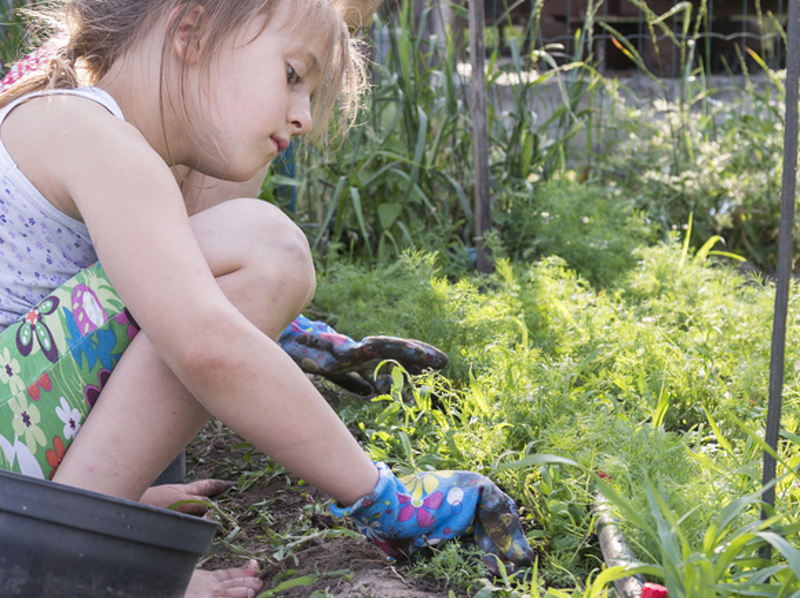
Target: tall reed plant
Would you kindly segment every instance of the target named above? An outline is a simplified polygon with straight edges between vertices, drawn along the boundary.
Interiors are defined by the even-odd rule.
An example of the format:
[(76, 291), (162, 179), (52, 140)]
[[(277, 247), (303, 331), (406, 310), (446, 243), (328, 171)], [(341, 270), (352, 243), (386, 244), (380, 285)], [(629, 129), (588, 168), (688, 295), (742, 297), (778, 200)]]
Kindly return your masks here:
[(327, 247), (379, 258), (395, 255), (404, 248), (424, 244), (426, 236), (433, 233), (443, 245), (463, 237), (466, 242), (471, 237), (472, 217), (469, 182), (471, 141), (469, 110), (466, 101), (464, 78), (456, 71), (455, 42), (449, 35), (443, 39), (417, 32), (425, 30), (433, 9), (414, 14), (413, 2), (402, 2), (398, 13), (376, 21), (372, 33), (373, 52), (376, 62), (372, 65), (373, 85), (359, 120), (340, 147), (325, 155), (308, 150), (303, 156), (298, 167), (302, 181), (297, 217), (306, 224), (316, 249)]
[[(506, 2), (493, 34), (487, 35), (490, 156), (493, 205), (502, 234), (502, 220), (538, 184), (576, 169), (580, 182), (616, 183), (647, 219), (661, 226), (663, 236), (694, 218), (698, 244), (716, 234), (724, 237), (732, 251), (746, 255), (763, 268), (773, 259), (780, 143), (782, 82), (756, 53), (741, 54), (741, 68), (730, 70), (729, 86), (738, 86), (739, 98), (725, 103), (715, 100), (719, 79), (709, 79), (708, 4), (678, 3), (665, 14), (655, 14), (644, 1), (637, 0), (647, 31), (648, 56), (602, 16), (603, 0), (591, 1), (569, 47), (543, 44), (538, 35), (544, 0), (535, 0), (528, 24), (511, 34), (510, 15), (518, 2)], [(472, 125), (466, 91), (469, 80), (469, 62), (464, 41), (464, 7), (452, 5), (456, 19), (437, 34), (430, 33), (430, 22), (444, 20), (437, 2), (417, 14), (411, 1), (396, 2), (397, 10), (378, 19), (371, 32), (373, 88), (358, 123), (341, 146), (325, 155), (306, 150), (297, 164), (297, 219), (307, 228), (315, 247), (386, 262), (408, 248), (443, 249), (445, 255), (466, 255), (465, 249), (474, 243)], [(601, 33), (617, 46), (660, 93), (649, 105), (637, 99), (633, 87), (600, 73), (597, 55)], [(767, 84), (758, 88), (749, 77), (748, 64), (761, 68)], [(677, 78), (665, 78), (663, 64), (675, 55)], [(733, 70), (744, 73), (744, 79), (733, 78)], [(266, 196), (275, 197), (267, 185)]]
[[(474, 244), (473, 187), (473, 130), (467, 91), (469, 80), (469, 64), (461, 27), (445, 27), (440, 34), (429, 33), (432, 20), (443, 20), (439, 7), (428, 7), (416, 14), (413, 1), (397, 2), (397, 11), (377, 19), (370, 36), (374, 58), (372, 89), (359, 121), (341, 146), (324, 156), (308, 149), (298, 163), (298, 219), (307, 229), (315, 247), (385, 261), (408, 248), (448, 249), (463, 256), (466, 248)], [(561, 65), (549, 59), (547, 71), (531, 76), (530, 60), (516, 40), (512, 41), (510, 57), (502, 54), (499, 45), (490, 48), (488, 85), (490, 93), (489, 121), (493, 195), (501, 198), (509, 188), (519, 187), (532, 176), (545, 176), (560, 169), (570, 134), (558, 142), (547, 133), (556, 116), (547, 121), (536, 117), (537, 89), (555, 85), (575, 64)], [(560, 97), (567, 113), (570, 94), (562, 82)], [(456, 19), (464, 20), (464, 6), (452, 5)], [(501, 97), (493, 92), (502, 84), (508, 93)], [(548, 52), (539, 49), (537, 55), (546, 61)]]

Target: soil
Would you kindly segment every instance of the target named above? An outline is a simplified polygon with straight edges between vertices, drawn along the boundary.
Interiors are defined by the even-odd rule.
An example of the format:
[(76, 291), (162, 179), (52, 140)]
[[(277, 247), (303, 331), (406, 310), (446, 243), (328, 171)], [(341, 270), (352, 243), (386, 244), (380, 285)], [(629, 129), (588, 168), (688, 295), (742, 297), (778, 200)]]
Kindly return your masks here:
[[(201, 563), (202, 568), (212, 570), (242, 566), (244, 559), (254, 558), (259, 562), (266, 589), (276, 588), (283, 583), (286, 588), (273, 595), (287, 598), (310, 598), (316, 591), (318, 596), (342, 598), (449, 598), (466, 596), (465, 592), (442, 581), (416, 578), (409, 575), (407, 566), (388, 560), (382, 551), (362, 536), (342, 528), (342, 522), (329, 515), (324, 507), (328, 497), (277, 469), (261, 454), (253, 451), (238, 437), (218, 422), (211, 422), (196, 438), (186, 451), (188, 479), (218, 478), (239, 481), (240, 485), (214, 501), (218, 506), (212, 517), (221, 523), (213, 549), (214, 554)], [(318, 385), (323, 394), (335, 402), (336, 391)], [(257, 480), (250, 487), (240, 482), (249, 477)], [(290, 537), (298, 546), (286, 546), (286, 537)], [(290, 587), (292, 580), (302, 584)], [(275, 534), (289, 534), (278, 539)]]

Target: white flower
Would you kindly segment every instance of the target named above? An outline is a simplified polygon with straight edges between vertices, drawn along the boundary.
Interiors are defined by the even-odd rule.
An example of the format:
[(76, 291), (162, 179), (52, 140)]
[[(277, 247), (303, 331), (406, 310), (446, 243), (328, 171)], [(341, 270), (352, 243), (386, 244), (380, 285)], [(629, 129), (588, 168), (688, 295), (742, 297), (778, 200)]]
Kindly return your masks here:
[(55, 411), (60, 420), (64, 423), (63, 435), (66, 440), (71, 440), (76, 436), (81, 427), (82, 416), (79, 410), (71, 407), (63, 396), (60, 399), (61, 405), (56, 407)]
[(12, 394), (16, 394), (25, 389), (25, 385), (19, 375), (21, 369), (18, 360), (12, 357), (8, 348), (4, 348), (0, 357), (0, 380), (9, 386)]

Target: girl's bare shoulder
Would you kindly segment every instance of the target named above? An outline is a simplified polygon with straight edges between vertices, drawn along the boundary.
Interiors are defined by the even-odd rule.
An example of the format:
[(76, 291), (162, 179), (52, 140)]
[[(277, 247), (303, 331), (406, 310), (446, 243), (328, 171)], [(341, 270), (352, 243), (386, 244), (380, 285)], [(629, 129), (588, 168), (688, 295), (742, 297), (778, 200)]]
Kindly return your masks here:
[(117, 135), (127, 131), (129, 134), (137, 130), (133, 126), (116, 116), (100, 102), (85, 96), (62, 94), (47, 94), (33, 97), (16, 105), (3, 121), (0, 133), (5, 144), (41, 146), (46, 141), (57, 146), (64, 142), (75, 143), (99, 133)]
[(86, 97), (60, 94), (35, 97), (16, 106), (8, 115), (0, 128), (0, 137), (8, 153), (19, 169), (44, 196), (62, 211), (79, 218), (81, 198), (96, 184), (116, 179), (118, 183), (126, 172), (163, 170), (168, 173), (168, 167), (134, 126), (111, 113), (104, 105)]
[(17, 153), (23, 160), (30, 153), (40, 165), (51, 152), (57, 152), (60, 159), (69, 159), (64, 150), (81, 153), (86, 152), (100, 154), (114, 145), (138, 146), (146, 143), (140, 132), (129, 123), (113, 114), (102, 104), (88, 97), (60, 94), (36, 96), (16, 106), (7, 116), (0, 129), (0, 137), (13, 159)]

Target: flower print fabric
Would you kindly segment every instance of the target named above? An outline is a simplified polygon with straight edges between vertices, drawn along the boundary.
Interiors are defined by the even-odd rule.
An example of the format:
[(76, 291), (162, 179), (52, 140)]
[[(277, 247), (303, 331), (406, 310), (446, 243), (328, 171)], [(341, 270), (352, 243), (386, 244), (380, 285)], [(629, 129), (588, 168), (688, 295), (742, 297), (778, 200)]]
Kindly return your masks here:
[(55, 410), (56, 414), (64, 424), (63, 433), (63, 437), (68, 440), (72, 440), (77, 434), (81, 427), (82, 415), (80, 411), (70, 405), (63, 395), (60, 399), (60, 405)]
[(8, 401), (8, 406), (11, 410), (13, 415), (12, 420), (12, 426), (15, 436), (22, 439), (32, 454), (36, 454), (38, 446), (44, 446), (46, 441), (44, 433), (39, 425), (41, 421), (41, 415), (37, 406), (33, 403), (28, 401), (23, 392)]
[[(0, 324), (0, 468), (40, 478), (52, 478), (122, 353), (139, 329), (107, 280), (100, 266), (86, 225), (55, 208), (23, 175), (0, 141)], [(2, 90), (47, 64), (55, 48), (46, 45), (14, 66), (0, 83)], [(96, 88), (78, 88), (42, 92), (83, 96), (99, 103), (123, 121), (123, 114), (110, 95)], [(31, 94), (0, 109), (0, 123), (18, 103), (40, 94)]]
[[(398, 521), (403, 522), (415, 518), (418, 525), (422, 528), (432, 527), (436, 522), (435, 514), (440, 508), (444, 499), (443, 493), (438, 490), (440, 484), (438, 475), (428, 474), (406, 477), (402, 480), (409, 489), (409, 494), (398, 494), (398, 500), (401, 506), (398, 516)], [(446, 536), (449, 532), (449, 528), (444, 528), (442, 533)], [(440, 475), (447, 475), (452, 472), (439, 472)]]
[(36, 71), (44, 68), (55, 55), (57, 51), (56, 45), (52, 42), (48, 41), (42, 46), (28, 55), (21, 61), (12, 66), (0, 82), (0, 93), (4, 93), (14, 84), (26, 76)]
[(84, 270), (51, 293), (39, 304), (0, 334), (0, 463), (0, 468), (51, 480), (116, 364), (138, 329), (106, 277), (101, 265), (97, 264)]

